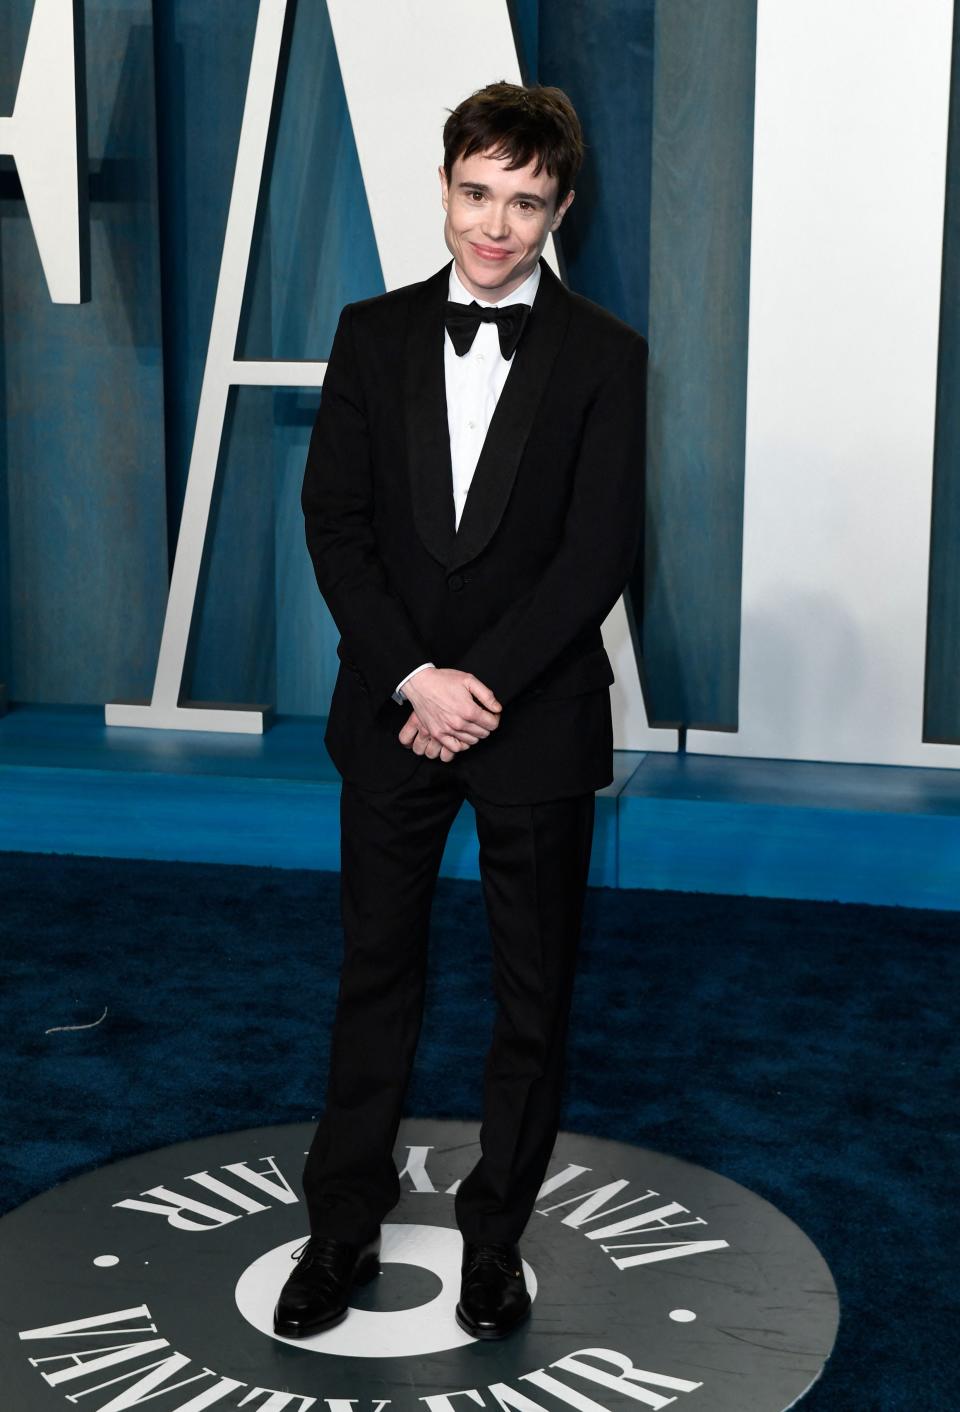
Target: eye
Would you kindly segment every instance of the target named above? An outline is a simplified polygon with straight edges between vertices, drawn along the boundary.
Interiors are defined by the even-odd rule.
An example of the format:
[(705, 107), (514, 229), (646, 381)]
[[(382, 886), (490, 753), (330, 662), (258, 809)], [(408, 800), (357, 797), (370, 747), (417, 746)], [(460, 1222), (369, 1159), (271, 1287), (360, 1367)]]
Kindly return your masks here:
[(532, 210), (533, 208), (531, 203), (522, 199), (517, 203), (526, 210)]

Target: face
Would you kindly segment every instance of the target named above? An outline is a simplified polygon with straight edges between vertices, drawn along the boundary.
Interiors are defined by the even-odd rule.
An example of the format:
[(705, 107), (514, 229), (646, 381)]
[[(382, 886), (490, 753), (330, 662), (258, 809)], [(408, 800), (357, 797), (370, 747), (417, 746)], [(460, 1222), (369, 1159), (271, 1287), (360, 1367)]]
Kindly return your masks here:
[(536, 266), (548, 236), (557, 230), (574, 196), (572, 189), (557, 207), (558, 181), (543, 168), (534, 176), (535, 158), (525, 167), (507, 171), (509, 158), (496, 159), (484, 153), (474, 153), (470, 157), (454, 159), (449, 184), (442, 163), (440, 173), (442, 203), (445, 211), (444, 238), (464, 287), (477, 298), (495, 303), (520, 285)]

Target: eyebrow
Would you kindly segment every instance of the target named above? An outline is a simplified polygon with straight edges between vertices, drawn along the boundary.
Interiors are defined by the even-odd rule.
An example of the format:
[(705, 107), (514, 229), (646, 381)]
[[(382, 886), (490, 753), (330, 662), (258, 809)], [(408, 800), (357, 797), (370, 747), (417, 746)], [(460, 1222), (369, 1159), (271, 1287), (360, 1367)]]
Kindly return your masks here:
[[(519, 191), (513, 194), (515, 198), (529, 201), (541, 207), (545, 207), (547, 203), (542, 197), (535, 193)], [(457, 184), (460, 189), (475, 189), (480, 191), (487, 195), (491, 194), (490, 189), (487, 185), (481, 183), (468, 181), (462, 181)]]

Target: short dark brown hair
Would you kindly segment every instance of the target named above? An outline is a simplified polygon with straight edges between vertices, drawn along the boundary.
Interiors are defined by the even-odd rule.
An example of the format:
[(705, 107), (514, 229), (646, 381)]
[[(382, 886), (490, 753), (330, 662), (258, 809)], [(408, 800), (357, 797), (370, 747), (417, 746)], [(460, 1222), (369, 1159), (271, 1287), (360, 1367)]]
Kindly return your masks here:
[(539, 85), (518, 85), (502, 80), (487, 85), (471, 94), (450, 112), (443, 129), (444, 165), (447, 181), (451, 182), (453, 161), (479, 152), (488, 152), (499, 161), (509, 156), (508, 170), (524, 167), (536, 158), (535, 174), (545, 166), (548, 174), (558, 178), (557, 206), (571, 189), (582, 162), (585, 148), (580, 120), (567, 94), (558, 87)]

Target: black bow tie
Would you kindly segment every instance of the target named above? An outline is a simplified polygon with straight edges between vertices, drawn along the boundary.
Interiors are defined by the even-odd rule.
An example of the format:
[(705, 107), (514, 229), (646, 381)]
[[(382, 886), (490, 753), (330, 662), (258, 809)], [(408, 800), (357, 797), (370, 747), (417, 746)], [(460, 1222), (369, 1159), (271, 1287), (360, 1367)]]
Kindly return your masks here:
[(450, 334), (456, 354), (461, 357), (470, 349), (481, 321), (497, 323), (501, 354), (508, 360), (515, 350), (530, 310), (530, 304), (522, 303), (484, 307), (475, 300), (468, 304), (447, 300), (445, 310), (445, 325)]

